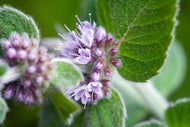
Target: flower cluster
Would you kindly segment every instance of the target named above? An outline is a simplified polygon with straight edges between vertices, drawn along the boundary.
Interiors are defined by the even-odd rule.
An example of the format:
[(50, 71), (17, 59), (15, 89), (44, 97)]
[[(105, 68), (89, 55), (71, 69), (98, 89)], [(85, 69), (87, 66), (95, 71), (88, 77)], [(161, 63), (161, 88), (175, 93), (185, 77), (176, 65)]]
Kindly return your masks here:
[(76, 101), (77, 101), (81, 99), (81, 102), (86, 105), (88, 102), (91, 103), (95, 103), (100, 99), (105, 96), (108, 97), (110, 96), (110, 90), (109, 90), (111, 83), (109, 79), (110, 79), (112, 75), (111, 70), (114, 67), (119, 67), (121, 66), (121, 62), (119, 58), (117, 56), (119, 50), (118, 47), (118, 40), (114, 39), (113, 35), (109, 34), (110, 33), (107, 34), (105, 29), (101, 26), (97, 27), (95, 22), (92, 23), (91, 18), (90, 16), (90, 21), (85, 21), (81, 22), (77, 15), (76, 17), (80, 23), (75, 25), (77, 28), (73, 31), (72, 31), (65, 25), (66, 28), (69, 32), (66, 34), (61, 34), (59, 35), (63, 38), (64, 42), (58, 45), (58, 49), (60, 50), (60, 56), (63, 57), (71, 59), (72, 61), (80, 67), (83, 74), (85, 80), (80, 83), (80, 85), (75, 88), (71, 88), (68, 92), (72, 98), (73, 96)]
[(20, 67), (22, 71), (22, 75), (21, 76), (18, 80), (5, 84), (3, 89), (4, 93), (4, 98), (9, 99), (13, 97), (19, 102), (23, 102), (28, 105), (30, 105), (36, 103), (41, 103), (42, 101), (42, 94), (41, 90), (42, 88), (46, 88), (48, 86), (48, 82), (46, 81), (50, 80), (51, 76), (50, 74), (53, 66), (51, 65), (50, 61), (52, 60), (53, 56), (52, 54), (47, 54), (47, 49), (42, 47), (38, 48), (38, 44), (37, 40), (33, 39), (31, 40), (27, 34), (23, 34), (21, 37), (18, 33), (12, 33), (9, 39), (5, 39), (0, 42), (5, 52), (3, 57), (11, 67), (15, 66), (19, 66)]

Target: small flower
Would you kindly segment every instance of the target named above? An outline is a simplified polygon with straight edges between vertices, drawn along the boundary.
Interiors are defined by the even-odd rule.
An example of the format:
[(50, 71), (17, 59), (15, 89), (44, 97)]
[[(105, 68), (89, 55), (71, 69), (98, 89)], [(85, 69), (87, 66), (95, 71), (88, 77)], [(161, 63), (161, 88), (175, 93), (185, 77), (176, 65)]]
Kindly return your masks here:
[(68, 30), (68, 34), (64, 34), (60, 35), (63, 39), (63, 43), (59, 44), (58, 48), (60, 52), (61, 57), (65, 57), (70, 59), (80, 67), (84, 78), (84, 79), (83, 83), (82, 81), (79, 86), (70, 90), (70, 94), (76, 101), (81, 100), (82, 104), (93, 103), (95, 103), (100, 99), (105, 96), (106, 97), (110, 97), (110, 92), (109, 87), (110, 89), (111, 83), (110, 79), (112, 76), (112, 68), (115, 67), (120, 67), (121, 63), (117, 55), (119, 51), (118, 47), (118, 41), (114, 39), (113, 35), (108, 33), (109, 34), (107, 34), (105, 29), (101, 26), (97, 27), (95, 22), (92, 23), (91, 18), (91, 14), (90, 16), (90, 21), (80, 21), (80, 20), (77, 15), (76, 17), (80, 23), (76, 25), (76, 30), (72, 31), (65, 25), (66, 29)]
[(52, 66), (50, 62), (53, 57), (52, 55), (47, 53), (47, 49), (42, 47), (41, 46), (38, 50), (37, 45), (37, 41), (34, 39), (29, 39), (28, 35), (24, 33), (21, 37), (18, 33), (12, 33), (9, 39), (3, 39), (1, 42), (2, 46), (5, 51), (5, 55), (3, 57), (10, 66), (17, 66), (21, 68), (22, 68), (23, 72), (21, 77), (15, 81), (5, 84), (4, 85), (4, 96), (7, 100), (13, 97), (18, 101), (20, 102), (24, 102), (25, 104), (30, 105), (36, 103), (41, 103), (42, 97), (42, 95), (41, 88), (45, 86), (47, 81), (50, 80), (50, 75), (52, 68)]

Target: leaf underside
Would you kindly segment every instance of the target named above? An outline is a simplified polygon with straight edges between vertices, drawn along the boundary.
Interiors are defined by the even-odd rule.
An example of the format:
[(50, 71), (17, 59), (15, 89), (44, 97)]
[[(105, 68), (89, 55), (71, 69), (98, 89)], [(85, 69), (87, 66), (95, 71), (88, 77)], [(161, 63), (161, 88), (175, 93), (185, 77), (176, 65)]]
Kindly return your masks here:
[(18, 10), (11, 7), (5, 6), (1, 7), (0, 8), (0, 39), (5, 38), (9, 38), (10, 34), (14, 31), (20, 33), (20, 34), (24, 33), (28, 33), (28, 35), (32, 38), (40, 39), (39, 38), (39, 32), (36, 25), (31, 17), (30, 17), (19, 11)]
[(176, 10), (176, 0), (98, 0), (97, 2), (98, 14), (100, 23), (105, 27), (107, 31), (115, 35), (116, 38), (120, 39), (120, 50), (119, 54), (121, 57), (122, 63), (122, 67), (118, 69), (119, 73), (125, 78), (137, 82), (144, 82), (152, 77), (157, 74), (159, 70), (163, 64), (166, 57), (166, 52), (169, 46), (172, 39), (172, 35), (171, 35), (174, 25), (174, 17)]

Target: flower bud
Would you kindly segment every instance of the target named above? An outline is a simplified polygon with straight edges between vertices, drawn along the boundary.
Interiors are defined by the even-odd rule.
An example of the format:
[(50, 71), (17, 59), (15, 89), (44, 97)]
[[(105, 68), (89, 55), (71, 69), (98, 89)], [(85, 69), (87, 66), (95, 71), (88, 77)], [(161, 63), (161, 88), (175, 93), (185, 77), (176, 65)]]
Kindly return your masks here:
[(106, 78), (111, 78), (111, 74), (112, 76), (111, 71), (111, 70), (109, 66), (105, 66), (104, 69), (104, 74)]
[(23, 59), (24, 61), (27, 57), (27, 52), (24, 50), (19, 50), (17, 53), (17, 58), (22, 61)]
[(95, 66), (95, 69), (101, 70), (103, 68), (104, 64), (104, 59), (102, 59), (98, 61)]
[(105, 79), (101, 80), (101, 82), (103, 86), (108, 88), (109, 87), (111, 86), (111, 81), (107, 80), (108, 79)]
[(105, 44), (105, 46), (109, 47), (111, 44), (113, 39), (113, 35), (111, 34), (107, 34)]
[(100, 26), (101, 27), (98, 27), (95, 33), (95, 34), (94, 38), (99, 42), (103, 40), (105, 38), (106, 34), (106, 32), (104, 28)]
[(95, 54), (97, 57), (101, 57), (103, 54), (103, 50), (99, 48), (97, 48), (95, 52)]
[(110, 61), (110, 63), (116, 67), (120, 67), (121, 65), (121, 61), (117, 58), (111, 58)]
[(16, 58), (16, 50), (13, 48), (9, 48), (6, 54), (8, 55), (6, 56), (10, 59)]
[(100, 78), (100, 73), (95, 71), (95, 72), (92, 73), (92, 78), (94, 81), (98, 81)]
[(110, 55), (113, 56), (117, 54), (119, 50), (119, 49), (115, 47), (110, 50)]
[(30, 74), (34, 74), (36, 71), (36, 67), (34, 66), (29, 66), (26, 70), (27, 73)]

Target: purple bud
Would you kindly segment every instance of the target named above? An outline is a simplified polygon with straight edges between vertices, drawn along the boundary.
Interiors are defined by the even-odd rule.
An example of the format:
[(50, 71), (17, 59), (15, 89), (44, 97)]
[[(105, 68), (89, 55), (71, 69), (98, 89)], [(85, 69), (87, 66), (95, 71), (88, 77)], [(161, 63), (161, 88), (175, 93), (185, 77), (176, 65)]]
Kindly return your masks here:
[(113, 35), (111, 34), (107, 34), (105, 44), (108, 48), (111, 44), (113, 39)]
[(29, 105), (34, 103), (35, 102), (33, 94), (31, 90), (27, 89), (25, 96), (25, 103)]
[(40, 47), (39, 51), (38, 49), (38, 54), (41, 55), (42, 55), (47, 52), (47, 49), (44, 47)]
[(31, 46), (34, 47), (36, 47), (38, 43), (39, 42), (35, 39), (34, 38), (31, 42)]
[(5, 91), (4, 96), (6, 99), (10, 99), (14, 94), (14, 90), (10, 88), (9, 90), (9, 88)]
[(27, 52), (24, 50), (19, 50), (17, 53), (17, 58), (20, 60), (25, 60), (27, 57)]
[(23, 49), (25, 49), (29, 48), (30, 44), (30, 40), (27, 34), (23, 34), (22, 39), (23, 37), (22, 44), (21, 45)]
[(120, 67), (121, 65), (121, 61), (117, 58), (111, 58), (110, 61), (110, 63), (116, 67)]
[(92, 78), (94, 81), (98, 81), (100, 78), (100, 73), (95, 71), (95, 72), (92, 73)]
[(111, 70), (109, 66), (105, 66), (104, 69), (104, 74), (106, 78), (111, 78)]
[(23, 86), (19, 86), (17, 94), (17, 97), (18, 101), (23, 102), (25, 98), (24, 91), (24, 90)]
[(10, 59), (12, 59), (16, 57), (16, 50), (13, 48), (9, 48), (6, 54), (8, 55), (6, 56)]
[(18, 48), (20, 47), (20, 41), (18, 40), (12, 40), (11, 42), (13, 47)]
[(103, 54), (103, 50), (99, 48), (97, 48), (95, 52), (96, 56), (101, 57)]
[(49, 74), (44, 74), (43, 77), (45, 80), (50, 80), (51, 79), (51, 75)]
[(119, 40), (115, 40), (117, 41), (114, 41), (113, 45), (114, 43), (114, 46), (118, 46), (119, 42)]
[(2, 43), (2, 47), (6, 49), (10, 48), (12, 46), (9, 40), (4, 40), (0, 43)]
[(46, 59), (48, 59), (46, 55), (42, 55), (44, 56), (40, 56), (38, 60), (39, 63), (43, 63), (44, 62), (48, 60)]
[(34, 74), (36, 71), (36, 67), (34, 66), (29, 66), (26, 70), (27, 73), (30, 74)]
[(104, 60), (102, 59), (98, 61), (95, 66), (95, 69), (101, 70), (103, 68), (104, 64)]
[(40, 65), (37, 67), (37, 71), (41, 73), (46, 71), (46, 66), (44, 65)]
[(42, 85), (42, 84), (44, 80), (42, 76), (37, 76), (36, 78), (35, 76), (35, 81), (38, 85)]
[(26, 77), (23, 77), (23, 82), (24, 86), (28, 87), (31, 86), (32, 82), (31, 84), (30, 78)]
[(34, 63), (36, 58), (36, 54), (35, 49), (34, 49), (30, 51), (28, 55), (28, 62), (30, 63)]
[(98, 26), (96, 33), (95, 31), (95, 35), (94, 35), (96, 40), (100, 42), (101, 41), (105, 38), (106, 34), (106, 32), (104, 28), (100, 26), (99, 28)]
[(115, 55), (118, 53), (119, 49), (115, 47), (110, 50), (110, 55), (114, 56)]
[(101, 80), (101, 82), (103, 86), (108, 88), (109, 87), (111, 86), (111, 81), (107, 80), (108, 79), (105, 79)]

